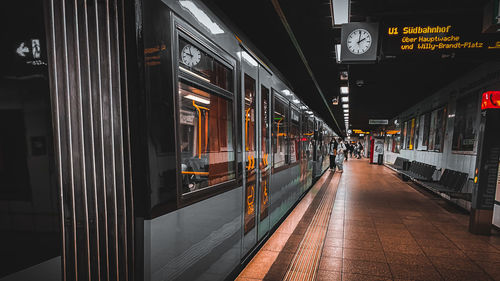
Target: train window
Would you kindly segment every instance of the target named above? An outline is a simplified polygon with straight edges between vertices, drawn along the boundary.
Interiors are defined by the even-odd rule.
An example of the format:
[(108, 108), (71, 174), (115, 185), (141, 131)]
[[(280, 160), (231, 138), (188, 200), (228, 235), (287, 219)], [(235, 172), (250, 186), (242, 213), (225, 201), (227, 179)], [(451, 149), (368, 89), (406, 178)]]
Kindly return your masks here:
[(210, 55), (198, 46), (180, 37), (179, 40), (179, 48), (178, 53), (179, 67), (182, 72), (192, 75), (204, 81), (215, 85), (225, 90), (232, 91), (233, 86), (232, 84), (233, 78), (232, 69), (230, 69)]
[(474, 94), (470, 94), (456, 101), (456, 108), (454, 116), (452, 151), (474, 152), (475, 148), (478, 125), (480, 116), (479, 111), (480, 108), (478, 95)]
[(290, 163), (296, 163), (299, 159), (300, 147), (299, 149), (300, 133), (300, 116), (298, 111), (292, 108), (290, 118), (291, 116), (289, 140), (290, 142), (290, 149), (289, 154), (290, 152), (289, 160), (290, 158)]
[(272, 125), (273, 123), (273, 168), (278, 168), (283, 166), (287, 164), (288, 160), (287, 150), (288, 142), (287, 136), (288, 132), (288, 104), (287, 104), (275, 96), (274, 97), (274, 107)]
[(233, 122), (233, 108), (231, 100), (208, 92), (197, 87), (181, 81), (179, 85), (178, 100), (179, 107), (178, 111), (179, 121), (178, 131), (180, 138), (181, 170), (182, 176), (182, 188), (183, 194), (190, 193), (231, 180), (235, 178), (233, 138), (232, 134)]
[(261, 187), (260, 210), (260, 219), (261, 221), (268, 216), (269, 196), (269, 190), (268, 190), (270, 174), (269, 168), (270, 168), (269, 161), (268, 163), (269, 157), (270, 140), (269, 135), (269, 89), (261, 85), (261, 137), (262, 147), (261, 145), (262, 152), (260, 164), (261, 174)]
[(256, 152), (256, 94), (256, 80), (246, 74), (244, 76), (244, 120), (245, 124), (244, 128), (245, 132), (245, 145), (246, 163), (245, 167), (246, 175), (246, 193), (245, 216), (244, 220), (245, 222), (245, 234), (255, 227), (255, 218), (256, 214), (255, 209), (256, 195), (256, 161), (257, 157)]

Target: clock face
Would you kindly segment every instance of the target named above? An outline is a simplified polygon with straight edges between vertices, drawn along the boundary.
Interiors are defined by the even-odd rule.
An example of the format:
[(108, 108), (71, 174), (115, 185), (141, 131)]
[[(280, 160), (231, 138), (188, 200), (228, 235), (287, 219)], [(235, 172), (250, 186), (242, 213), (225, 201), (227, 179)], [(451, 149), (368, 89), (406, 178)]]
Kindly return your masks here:
[(188, 44), (182, 49), (181, 54), (182, 62), (186, 65), (190, 67), (197, 65), (200, 61), (201, 57), (201, 53), (200, 50), (193, 46)]
[(369, 50), (370, 47), (372, 42), (372, 38), (370, 33), (367, 30), (363, 29), (356, 29), (350, 33), (347, 38), (347, 47), (350, 52), (354, 54), (359, 55), (364, 53)]

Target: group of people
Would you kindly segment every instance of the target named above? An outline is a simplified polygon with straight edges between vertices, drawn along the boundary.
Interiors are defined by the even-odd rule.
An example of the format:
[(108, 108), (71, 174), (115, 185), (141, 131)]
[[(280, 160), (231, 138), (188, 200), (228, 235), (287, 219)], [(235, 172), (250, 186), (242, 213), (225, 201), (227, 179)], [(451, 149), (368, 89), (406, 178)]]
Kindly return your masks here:
[(349, 153), (352, 158), (353, 156), (353, 152), (356, 158), (360, 159), (362, 154), (363, 148), (362, 144), (358, 140), (358, 142), (354, 144), (350, 144), (349, 142), (345, 142), (341, 137), (337, 139), (333, 138), (330, 143), (329, 146), (330, 164), (329, 169), (335, 171), (337, 168), (340, 173), (344, 172), (343, 171), (343, 162), (348, 159)]

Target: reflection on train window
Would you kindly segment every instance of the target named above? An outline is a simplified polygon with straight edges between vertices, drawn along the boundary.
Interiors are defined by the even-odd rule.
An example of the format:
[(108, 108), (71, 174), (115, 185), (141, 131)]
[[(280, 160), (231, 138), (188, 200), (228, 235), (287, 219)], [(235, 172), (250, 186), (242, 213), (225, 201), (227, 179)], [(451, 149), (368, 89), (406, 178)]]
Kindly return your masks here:
[(246, 233), (255, 227), (255, 218), (256, 214), (255, 210), (256, 198), (256, 159), (257, 161), (256, 149), (256, 80), (246, 74), (244, 76), (244, 117), (245, 147), (246, 163), (245, 167), (246, 175), (246, 188), (245, 221), (245, 233)]
[[(44, 17), (45, 1), (32, 1), (28, 3), (21, 1), (8, 1), (0, 11), (0, 21), (3, 26), (9, 26), (0, 31), (2, 41), (0, 55), (0, 209), (0, 279), (17, 280), (27, 280), (30, 272), (38, 272), (38, 276), (29, 278), (43, 280), (48, 278), (39, 272), (52, 272), (55, 279), (61, 279), (61, 240), (60, 223), (59, 192), (54, 158), (52, 122), (48, 64)], [(56, 262), (46, 262), (52, 259)]]
[(274, 102), (274, 108), (272, 124), (273, 124), (273, 168), (277, 168), (283, 166), (287, 163), (287, 150), (288, 118), (288, 107), (285, 103), (275, 96), (273, 100)]
[(245, 110), (244, 114), (245, 118), (245, 153), (247, 158), (246, 160), (247, 182), (249, 179), (249, 177), (255, 173), (256, 146), (256, 119), (255, 115), (256, 113), (255, 90), (256, 88), (254, 79), (246, 74), (244, 76), (244, 81), (245, 95), (244, 99), (245, 105)]
[(232, 83), (232, 70), (221, 63), (197, 46), (179, 37), (179, 66), (180, 70), (207, 82), (215, 85), (225, 90), (232, 91), (233, 86)]
[(300, 147), (299, 149), (300, 131), (300, 117), (298, 111), (292, 109), (291, 112), (290, 133), (289, 137), (290, 143), (290, 152), (289, 150), (290, 156), (289, 155), (290, 163), (296, 163), (299, 159), (299, 155)]
[(232, 101), (217, 95), (209, 93), (194, 86), (179, 81), (179, 125), (182, 183), (183, 193), (189, 193), (230, 180), (235, 178), (234, 163), (234, 151), (232, 139), (232, 111)]

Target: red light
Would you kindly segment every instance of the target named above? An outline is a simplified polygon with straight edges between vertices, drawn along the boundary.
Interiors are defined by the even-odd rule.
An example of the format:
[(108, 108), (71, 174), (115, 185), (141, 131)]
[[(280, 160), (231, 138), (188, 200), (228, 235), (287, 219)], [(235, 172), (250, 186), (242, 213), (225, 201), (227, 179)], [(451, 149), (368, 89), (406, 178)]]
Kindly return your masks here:
[(302, 139), (301, 137), (301, 141), (307, 141), (307, 138), (303, 137)]
[(483, 93), (481, 105), (481, 109), (483, 110), (493, 108), (500, 108), (500, 91), (490, 91)]

